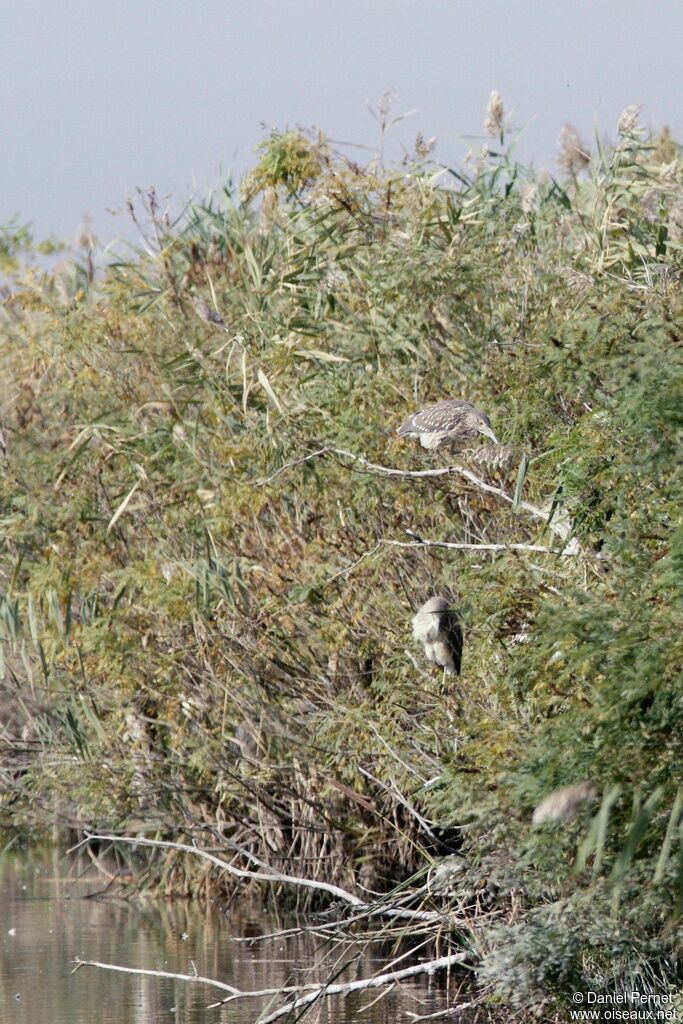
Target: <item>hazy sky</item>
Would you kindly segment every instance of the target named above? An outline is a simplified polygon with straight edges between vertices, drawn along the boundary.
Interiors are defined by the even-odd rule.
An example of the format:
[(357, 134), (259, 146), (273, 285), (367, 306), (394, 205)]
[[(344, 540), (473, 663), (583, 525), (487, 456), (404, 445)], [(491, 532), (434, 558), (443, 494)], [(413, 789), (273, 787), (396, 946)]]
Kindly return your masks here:
[(644, 103), (643, 117), (656, 128), (667, 123), (679, 140), (683, 135), (683, 0), (431, 0), (87, 0), (0, 0), (0, 51), (3, 153), (0, 162), (0, 223), (19, 213), (41, 235), (71, 236), (88, 213), (102, 241), (124, 229), (123, 218), (112, 219), (106, 209), (121, 209), (136, 186), (156, 185), (160, 193), (185, 198), (218, 182), (221, 171), (245, 168), (265, 126), (320, 125), (331, 138), (374, 145), (378, 130), (366, 108), (390, 88), (397, 93), (395, 112), (417, 109), (396, 131), (409, 147), (418, 131), (438, 137), (438, 158), (459, 163), (481, 126), (490, 89), (500, 90), (517, 126), (524, 126), (520, 155), (553, 168), (558, 131), (565, 120), (574, 123), (588, 142), (597, 124), (612, 137), (619, 113), (629, 103)]

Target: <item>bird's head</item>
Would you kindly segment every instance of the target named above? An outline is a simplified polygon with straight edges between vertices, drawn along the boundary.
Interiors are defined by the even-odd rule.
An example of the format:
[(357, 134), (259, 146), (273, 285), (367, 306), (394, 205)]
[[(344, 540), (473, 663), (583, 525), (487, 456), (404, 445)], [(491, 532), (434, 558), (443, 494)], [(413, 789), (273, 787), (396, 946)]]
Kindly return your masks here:
[(497, 438), (492, 429), (489, 417), (482, 413), (477, 413), (474, 425), (477, 431), (491, 439), (495, 444), (499, 443)]

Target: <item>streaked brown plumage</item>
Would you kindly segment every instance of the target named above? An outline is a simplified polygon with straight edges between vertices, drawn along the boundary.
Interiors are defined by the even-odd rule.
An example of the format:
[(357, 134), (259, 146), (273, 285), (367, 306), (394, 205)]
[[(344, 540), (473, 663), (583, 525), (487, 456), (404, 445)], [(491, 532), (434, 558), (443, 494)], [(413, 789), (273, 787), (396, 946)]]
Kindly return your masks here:
[(433, 450), (446, 445), (462, 448), (482, 434), (490, 438), (494, 443), (498, 443), (487, 416), (468, 402), (460, 399), (450, 399), (425, 406), (404, 421), (398, 429), (399, 436), (418, 436), (422, 447)]

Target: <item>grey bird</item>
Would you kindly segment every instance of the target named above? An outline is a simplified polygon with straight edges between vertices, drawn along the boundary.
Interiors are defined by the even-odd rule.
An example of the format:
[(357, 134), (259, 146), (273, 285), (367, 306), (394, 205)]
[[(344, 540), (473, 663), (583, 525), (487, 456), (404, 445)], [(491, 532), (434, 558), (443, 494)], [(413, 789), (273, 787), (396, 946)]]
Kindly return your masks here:
[(433, 596), (422, 605), (412, 620), (413, 636), (424, 645), (425, 655), (429, 661), (443, 668), (446, 674), (460, 674), (463, 643), (463, 636), (457, 615), (451, 606), (451, 602), (443, 596)]
[(422, 446), (427, 449), (433, 450), (446, 445), (451, 445), (460, 449), (466, 446), (480, 434), (487, 436), (497, 445), (498, 441), (492, 429), (489, 418), (469, 402), (458, 399), (450, 399), (425, 406), (407, 419), (398, 429), (399, 437), (412, 436), (418, 437)]

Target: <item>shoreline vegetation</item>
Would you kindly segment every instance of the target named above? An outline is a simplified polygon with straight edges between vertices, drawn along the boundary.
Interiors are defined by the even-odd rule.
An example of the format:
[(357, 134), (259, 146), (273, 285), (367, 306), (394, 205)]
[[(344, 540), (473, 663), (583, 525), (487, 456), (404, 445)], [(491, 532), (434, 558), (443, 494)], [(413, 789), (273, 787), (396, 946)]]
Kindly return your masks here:
[[(681, 527), (683, 162), (678, 144), (640, 128), (636, 107), (623, 112), (615, 142), (587, 149), (570, 126), (563, 128), (557, 179), (516, 163), (501, 97), (491, 94), (484, 146), (459, 170), (436, 164), (423, 137), (399, 165), (355, 163), (320, 136), (272, 131), (247, 178), (170, 218), (152, 189), (129, 204), (141, 246), (99, 270), (89, 237), (77, 257), (49, 271), (41, 268), (28, 232), (15, 222), (0, 231), (0, 257), (6, 282), (1, 305), (0, 828), (4, 845), (57, 839), (83, 847), (102, 868), (108, 893), (231, 900), (251, 890), (297, 915), (326, 945), (394, 940), (396, 952), (374, 979), (345, 974), (321, 985), (226, 997), (261, 999), (262, 1021), (274, 1021), (345, 992), (385, 987), (422, 972), (446, 974), (443, 1016), (478, 1012), (481, 1019), (567, 1021), (575, 992), (681, 998), (683, 905), (683, 664)], [(487, 413), (499, 442), (427, 453), (395, 431), (415, 409), (448, 397), (463, 397)], [(411, 636), (411, 620), (427, 599), (444, 592), (453, 601), (463, 637), (461, 675), (442, 674)]]

